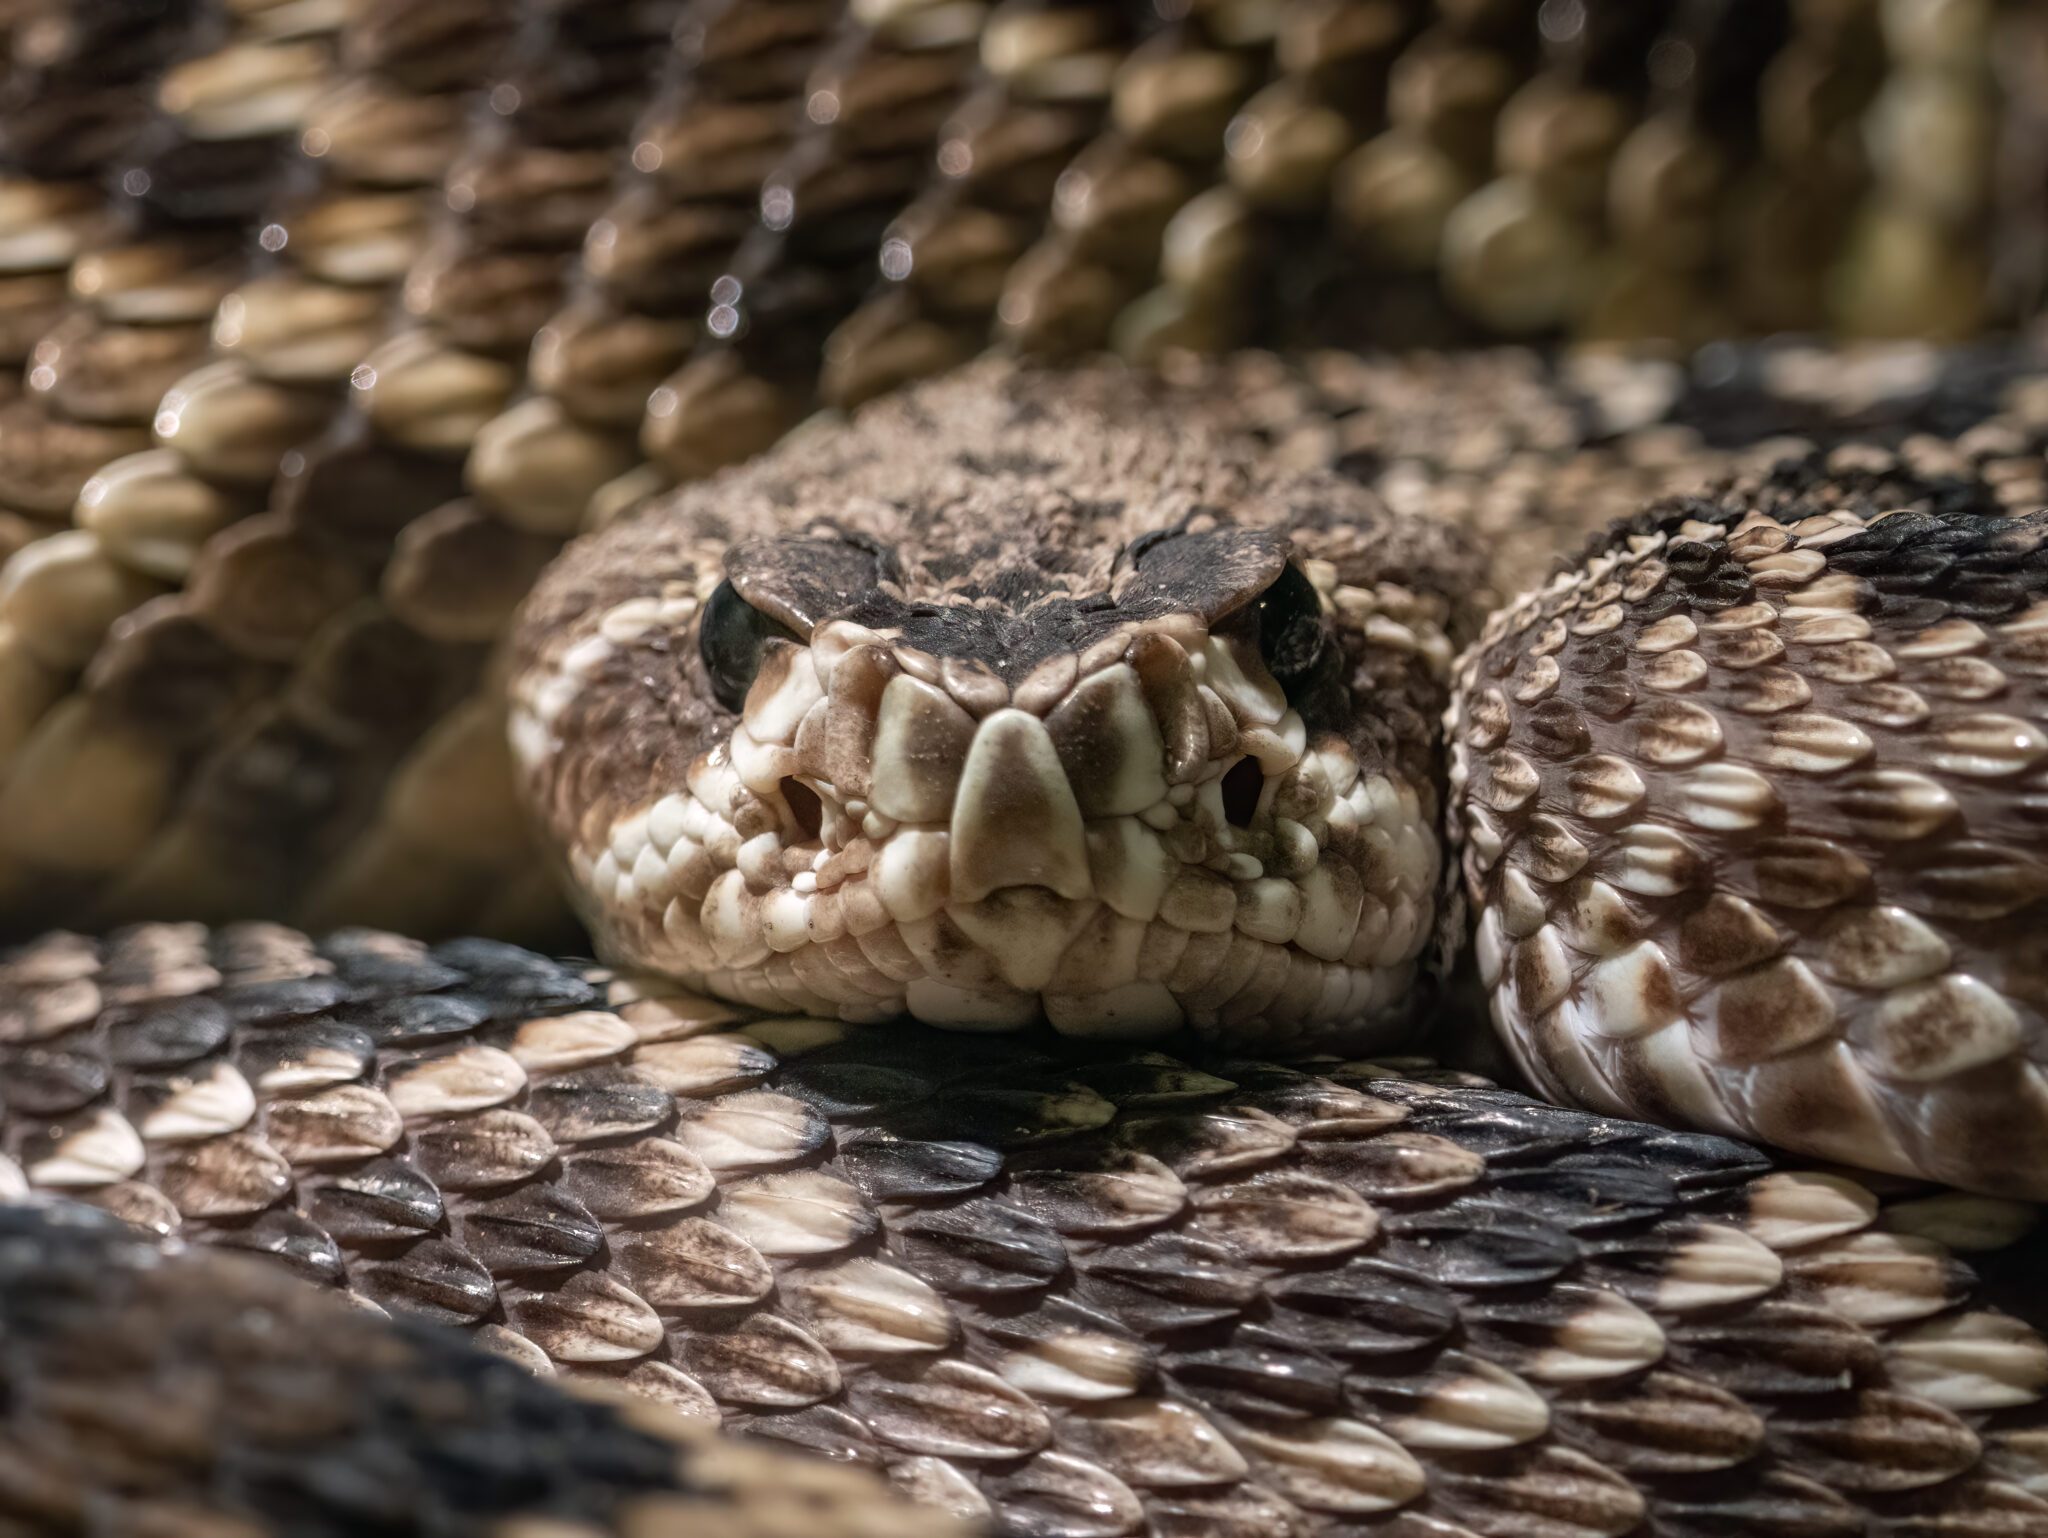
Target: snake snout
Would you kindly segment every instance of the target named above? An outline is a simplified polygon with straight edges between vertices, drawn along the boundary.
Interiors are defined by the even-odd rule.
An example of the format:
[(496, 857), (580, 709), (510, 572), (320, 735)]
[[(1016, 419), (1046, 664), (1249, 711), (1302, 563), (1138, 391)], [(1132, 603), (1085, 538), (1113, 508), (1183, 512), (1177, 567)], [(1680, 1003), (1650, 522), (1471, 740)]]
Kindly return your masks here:
[(859, 1020), (903, 1014), (954, 1028), (1005, 1030), (1045, 1020), (1064, 1033), (1144, 1038), (1184, 1027), (1250, 1041), (1289, 1039), (1363, 1044), (1405, 1021), (1434, 921), (1438, 868), (1428, 798), (1335, 730), (1310, 730), (1250, 641), (1184, 613), (1124, 626), (1082, 651), (1055, 654), (1011, 682), (977, 659), (935, 656), (845, 619), (818, 625), (807, 645), (772, 638), (730, 737), (695, 758), (682, 785), (614, 822), (605, 846), (571, 855), (600, 942), (612, 959), (667, 972), (746, 1003)]

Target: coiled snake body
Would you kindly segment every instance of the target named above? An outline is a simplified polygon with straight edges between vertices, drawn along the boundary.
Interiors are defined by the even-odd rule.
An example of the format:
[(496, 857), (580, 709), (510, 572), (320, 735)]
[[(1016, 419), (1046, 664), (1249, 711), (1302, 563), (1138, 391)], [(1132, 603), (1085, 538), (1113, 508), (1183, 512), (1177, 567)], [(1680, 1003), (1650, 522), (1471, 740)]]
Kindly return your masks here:
[[(350, 22), (355, 76), (293, 142), (344, 187), (326, 217), (260, 225), (276, 270), (238, 286), (206, 342), (187, 288), (274, 193), (269, 149), (325, 59), (294, 11), (182, 73), (124, 191), (142, 231), (208, 235), (89, 269), (104, 307), (45, 349), (0, 437), (8, 485), (79, 517), (0, 580), (0, 682), (50, 708), (0, 790), (9, 912), (47, 901), (119, 913), (191, 876), (263, 762), (303, 741), (386, 768), (447, 692), (488, 726), (502, 692), (519, 795), (602, 960), (559, 961), (497, 941), (174, 921), (42, 936), (0, 962), (0, 1533), (997, 1533), (1017, 1538), (2011, 1536), (2048, 1532), (2048, 1361), (2032, 1204), (2048, 1198), (2048, 541), (2039, 374), (2025, 348), (1935, 361), (1932, 382), (1847, 421), (1724, 370), (1593, 360), (1569, 387), (1527, 359), (1183, 356), (1244, 328), (1246, 272), (1314, 277), (1331, 252), (1286, 246), (1350, 142), (1353, 92), (1409, 37), (1395, 7), (1297, 5), (1277, 47), (1243, 6), (1129, 39), (1116, 7), (1003, 7), (939, 6), (691, 5), (667, 99), (612, 206), (608, 151), (669, 28), (665, 9), (530, 5), (444, 200), (462, 228), (410, 265), (399, 334), (379, 330), (399, 188), (438, 187), (440, 161), (361, 104), (403, 102), (447, 141), (503, 17), (452, 8), (433, 47), (375, 8)], [(1445, 10), (1342, 185), (1376, 263), (1463, 177), (1488, 69), (1535, 49), (1514, 6)], [(1576, 251), (1572, 134), (1442, 217), (1449, 283), (1504, 322), (1547, 326), (1553, 282), (1508, 260), (1533, 231)], [(1737, 7), (1673, 8), (1691, 84), (1624, 163), (1651, 170), (1724, 140), (1762, 65)], [(1547, 73), (1523, 115), (1601, 109), (1655, 22), (1594, 5), (1541, 8)], [(282, 692), (159, 839), (148, 793), (94, 827), (84, 785), (169, 786), (263, 688)], [(69, 150), (27, 104), (9, 109), (45, 249), (99, 150)], [(412, 808), (305, 906), (428, 880), (434, 818)], [(1645, 173), (1609, 310), (1689, 291), (1650, 239), (1685, 189)], [(1119, 343), (1160, 367), (983, 360), (901, 389), (969, 354), (989, 318), (1025, 351)], [(752, 463), (665, 493), (622, 434), (686, 480), (771, 443), (813, 404), (869, 400), (850, 423), (812, 422)], [(887, 291), (864, 302), (868, 252), (943, 119), (942, 176), (880, 246)], [(90, 55), (23, 31), (13, 79), (91, 84)], [(529, 398), (496, 414), (587, 224), (577, 297), (535, 340)], [(481, 645), (587, 505), (600, 525), (548, 566), (488, 669)], [(193, 345), (227, 354), (165, 394), (117, 364), (137, 348), (178, 376)], [(80, 36), (180, 27), (182, 11), (80, 12)], [(202, 888), (243, 912), (293, 845)], [(1564, 525), (1595, 537), (1554, 580), (1513, 596)], [(1228, 185), (1196, 198), (1188, 171), (1230, 122)], [(349, 691), (366, 657), (413, 681), (413, 700)], [(1490, 1057), (1456, 1030), (1488, 1010), (1508, 1051)], [(1157, 290), (1135, 283), (1180, 204)], [(87, 98), (115, 138), (133, 92)], [(241, 517), (279, 463), (285, 506)], [(1818, 7), (1787, 52), (1832, 46)]]
[[(2003, 1313), (1948, 1248), (2009, 1238), (2040, 1191), (2038, 1037), (2026, 989), (2029, 794), (2043, 530), (1894, 460), (1815, 453), (1724, 494), (1659, 507), (1604, 539), (1580, 571), (1497, 615), (1454, 670), (1480, 566), (1450, 535), (1329, 474), (1288, 471), (1236, 431), (1216, 380), (988, 365), (896, 398), (574, 547), (540, 584), (515, 638), (513, 740), (529, 794), (612, 969), (571, 968), (496, 943), (169, 925), (41, 941), (9, 963), (18, 1051), (8, 1081), (10, 1147), (32, 1185), (85, 1191), (134, 1221), (271, 1257), (391, 1311), (461, 1325), (524, 1366), (883, 1473), (917, 1501), (1016, 1533), (2023, 1532), (2038, 1525), (2048, 1348), (2020, 1314)], [(407, 1342), (392, 1386), (324, 1356), (291, 1370), (342, 1376), (341, 1405), (302, 1432), (214, 1422), (196, 1476), (229, 1508), (343, 1524), (410, 1511), (476, 1522), (524, 1500), (659, 1524), (693, 1508), (660, 1457), (617, 1486), (569, 1430), (537, 1493), (485, 1458), (456, 1489), (430, 1429), (491, 1395), (439, 1403)], [(1463, 889), (1480, 909), (1479, 969), (1517, 1055), (1549, 1090), (1986, 1192), (1928, 1196), (1773, 1160), (1724, 1137), (1550, 1107), (1466, 1076), (1362, 1058), (1436, 998), (1463, 918), (1436, 851), (1440, 817), (1463, 825)], [(196, 1477), (187, 1452), (110, 1465), (74, 1406), (129, 1395), (133, 1367), (36, 1332), (11, 1336), (22, 1446), (54, 1438), (66, 1476), (6, 1488), (22, 1509), (76, 1521), (80, 1485), (165, 1500)], [(129, 1317), (167, 1319), (147, 1348), (266, 1395), (275, 1359), (176, 1325), (159, 1287)], [(1931, 663), (1966, 688), (2000, 668), (2012, 709), (1892, 725)], [(294, 1472), (366, 1439), (425, 1461), (391, 1488)], [(1930, 578), (1885, 585), (1892, 520), (1954, 558)], [(893, 1522), (832, 1487), (794, 1500), (797, 1522)], [(55, 1294), (88, 1338), (96, 1314), (74, 1267)], [(1831, 696), (1849, 665), (1904, 681)], [(237, 1483), (258, 1453), (276, 1488)], [(1872, 869), (1886, 840), (1921, 858)]]

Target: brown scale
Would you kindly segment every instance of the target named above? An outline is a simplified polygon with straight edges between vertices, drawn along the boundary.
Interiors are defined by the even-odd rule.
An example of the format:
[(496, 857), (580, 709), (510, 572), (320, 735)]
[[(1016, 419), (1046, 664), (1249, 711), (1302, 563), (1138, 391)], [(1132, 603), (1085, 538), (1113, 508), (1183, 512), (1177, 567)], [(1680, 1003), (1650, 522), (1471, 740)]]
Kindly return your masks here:
[[(12, 509), (44, 519), (66, 519), (88, 476), (109, 458), (146, 447), (160, 396), (207, 353), (213, 306), (246, 269), (256, 225), (290, 163), (289, 149), (301, 115), (332, 69), (333, 21), (268, 15), (265, 6), (239, 17), (213, 7), (197, 7), (192, 35), (162, 66), (152, 90), (125, 85), (155, 109), (124, 141), (101, 140), (102, 173), (115, 194), (76, 211), (71, 239), (61, 210), (39, 214), (35, 206), (54, 189), (33, 183), (24, 188), (22, 240), (42, 244), (68, 276), (70, 304), (28, 351), (25, 395), (8, 408), (6, 479)], [(57, 98), (25, 110), (31, 130), (35, 112), (62, 112), (62, 83)]]
[[(194, 6), (110, 7), (91, 10), (31, 3), (12, 8), (8, 18), (11, 45), (0, 78), (0, 109), (8, 123), (6, 170), (17, 205), (7, 226), (10, 237), (28, 237), (0, 279), (0, 354), (13, 370), (24, 366), (34, 345), (72, 307), (65, 276), (70, 260), (94, 234), (106, 199), (97, 178), (132, 149), (152, 114), (151, 84), (172, 56), (190, 47)], [(9, 522), (7, 544), (10, 551), (36, 531)], [(8, 393), (11, 401), (24, 386), (17, 379)]]
[[(1464, 1075), (1332, 1059), (1302, 1065), (742, 1017), (727, 1007), (484, 941), (438, 947), (357, 930), (318, 945), (277, 926), (147, 925), (94, 941), (51, 935), (4, 964), (4, 1139), (11, 1185), (82, 1197), (189, 1245), (245, 1251), (400, 1314), (472, 1328), (480, 1343), (557, 1382), (621, 1386), (742, 1437), (880, 1473), (918, 1501), (985, 1523), (1052, 1534), (1187, 1533), (1855, 1533), (1869, 1530), (2022, 1532), (2048, 1516), (2039, 1400), (2048, 1390), (2048, 1346), (1929, 1232), (1969, 1233), (1955, 1198), (1942, 1221), (1839, 1176), (1776, 1168), (1745, 1145), (1543, 1106)], [(22, 1512), (107, 1476), (81, 1456), (35, 1487), (0, 1480), (0, 1509)], [(82, 1387), (94, 1378), (45, 1345), (26, 1381)], [(332, 1371), (310, 1323), (285, 1335), (295, 1372)], [(226, 1339), (195, 1335), (196, 1363), (232, 1374)], [(319, 1316), (318, 1294), (277, 1292), (277, 1309)]]
[(1464, 307), (1511, 331), (1569, 322), (1590, 339), (1663, 335), (1687, 345), (1731, 333), (1730, 319), (1714, 314), (1703, 296), (1720, 288), (1715, 237), (1731, 167), (1752, 157), (1758, 76), (1782, 41), (1782, 15), (1771, 5), (1689, 4), (1582, 8), (1574, 21), (1541, 21), (1548, 67), (1504, 104), (1495, 128), (1497, 178), (1454, 211), (1445, 225), (1443, 263), (1447, 282)]
[(820, 397), (845, 410), (893, 385), (971, 355), (988, 335), (1008, 274), (1051, 212), (1056, 181), (1067, 163), (1102, 123), (1111, 73), (1130, 46), (1125, 19), (1109, 6), (1017, 7), (993, 20), (983, 35), (977, 82), (939, 131), (936, 152), (922, 189), (883, 233), (877, 260), (882, 282), (824, 343)]
[[(490, 16), (451, 8), (423, 32), (384, 11), (366, 9), (337, 40), (340, 78), (294, 106), (299, 160), (271, 152), (286, 187), (269, 199), (263, 240), (249, 244), (258, 273), (223, 296), (211, 330), (215, 360), (170, 385), (151, 375), (129, 385), (142, 418), (155, 413), (156, 448), (98, 466), (74, 513), (81, 528), (49, 546), (51, 576), (71, 583), (80, 654), (100, 657), (70, 699), (18, 680), (16, 711), (43, 713), (40, 729), (23, 745), (12, 792), (57, 811), (14, 842), (17, 884), (42, 886), (36, 868), (86, 888), (142, 850), (201, 755), (319, 620), (361, 585), (337, 553), (284, 540), (272, 521), (236, 522), (257, 509), (279, 454), (334, 409), (353, 363), (382, 330), (383, 289), (403, 268), (423, 224), (416, 186), (444, 164), (459, 122), (461, 81), (478, 73), (494, 27)], [(82, 259), (73, 286), (116, 314), (150, 321), (179, 293), (176, 272), (143, 272), (132, 249)], [(170, 582), (188, 585), (121, 615), (107, 644), (83, 631)], [(95, 617), (88, 551), (125, 579), (105, 592)], [(41, 800), (37, 785), (72, 787), (69, 805)], [(210, 312), (219, 287), (202, 285), (189, 298)], [(238, 216), (223, 238), (230, 250), (249, 233)], [(60, 355), (48, 366), (60, 394), (67, 364)], [(199, 547), (233, 524), (204, 560)], [(259, 74), (244, 90), (278, 88)], [(205, 339), (204, 315), (184, 326)], [(390, 673), (368, 668), (360, 685)]]
[(1069, 355), (1107, 344), (1119, 313), (1141, 294), (1154, 273), (1173, 222), (1220, 172), (1225, 135), (1233, 114), (1271, 70), (1273, 13), (1255, 7), (1244, 13), (1209, 7), (1140, 42), (1113, 78), (1106, 129), (1078, 149), (1053, 183), (1046, 229), (1009, 270), (994, 304), (993, 331), (1003, 342), (1031, 355)]
[[(1447, 343), (1460, 332), (1435, 296), (1392, 284), (1351, 230), (1341, 230), (1343, 169), (1389, 126), (1396, 72), (1410, 48), (1426, 55), (1432, 17), (1424, 5), (1321, 1), (1281, 6), (1274, 15), (1268, 77), (1254, 80), (1208, 150), (1217, 182), (1196, 194), (1168, 221), (1158, 248), (1157, 283), (1122, 308), (1108, 338), (1121, 354), (1148, 357), (1169, 346), (1211, 351), (1269, 334), (1315, 344), (1370, 333), (1378, 344), (1398, 347), (1425, 334)], [(1142, 117), (1148, 77), (1135, 73), (1119, 82), (1119, 118)], [(1177, 113), (1157, 125), (1170, 135), (1168, 153), (1188, 154)], [(1135, 93), (1141, 105), (1128, 111), (1123, 104)]]
[(1998, 233), (1993, 275), (2007, 304), (2023, 314), (2037, 313), (2042, 306), (2043, 276), (2034, 269), (2032, 257), (2048, 234), (2048, 211), (2033, 194), (2044, 168), (2048, 168), (2048, 114), (2042, 106), (2048, 95), (2048, 19), (2037, 12), (2023, 9), (1999, 13), (1994, 58), (2007, 103), (2000, 167), (1996, 175), (1993, 227)]
[[(371, 384), (377, 370), (356, 367), (387, 329), (384, 290), (410, 266), (416, 288), (446, 269), (466, 227), (487, 244), (525, 240), (503, 210), (552, 177), (557, 205), (535, 204), (541, 243), (575, 241), (596, 210), (569, 202), (579, 176), (603, 195), (608, 156), (576, 147), (623, 131), (618, 80), (637, 77), (662, 40), (658, 17), (624, 26), (602, 8), (558, 24), (588, 47), (565, 51), (555, 21), (531, 17), (499, 84), (499, 111), (490, 113), (450, 176), (449, 197), (473, 216), (418, 256), (423, 228), (378, 228), (377, 216), (419, 207), (404, 186), (424, 173), (439, 179), (455, 152), (466, 83), (479, 77), (503, 27), (495, 15), (445, 11), (429, 24), (371, 13), (348, 40), (359, 74), (331, 97), (306, 133), (309, 162), (338, 173), (338, 194), (282, 215), (285, 257), (300, 262), (229, 297), (218, 332), (230, 362), (243, 350), (264, 379), (221, 379), (188, 415), (241, 418), (235, 474), (261, 484), (285, 464), (272, 512), (235, 523), (200, 547), (180, 595), (121, 629), (103, 672), (151, 671), (159, 644), (177, 645), (183, 620), (206, 628), (246, 663), (217, 699), (230, 730), (180, 722), (185, 739), (212, 752), (169, 788), (139, 780), (117, 702), (65, 703), (107, 717), (109, 745), (82, 766), (109, 779), (116, 828), (148, 843), (92, 900), (104, 915), (178, 908), (219, 914), (283, 909), (313, 885), (351, 829), (369, 820), (402, 752), (475, 685), (487, 626), (465, 618), (446, 578), (451, 553), (462, 554), (471, 607), (490, 608), (492, 579), (522, 589), (552, 547), (471, 530), (407, 545), (385, 606), (374, 598), (393, 531), (460, 488), (455, 464), (400, 445), (365, 454), (365, 424), (351, 412), (310, 455), (294, 450), (341, 402), (299, 390), (307, 412), (273, 409), (291, 391), (270, 381), (305, 370), (342, 388)], [(186, 454), (186, 475), (147, 466), (115, 481), (112, 497), (175, 514), (203, 465), (177, 432), (164, 440)], [(288, 318), (331, 306), (336, 293), (356, 304), (361, 326), (326, 337)], [(411, 626), (408, 603), (434, 571), (454, 621)], [(323, 242), (320, 234), (358, 214), (358, 244)]]
[[(117, 38), (103, 39), (117, 88), (154, 108), (123, 140), (90, 134), (71, 153), (92, 145), (111, 158), (101, 173), (114, 196), (75, 211), (76, 229), (61, 241), (63, 217), (36, 211), (35, 182), (18, 186), (27, 225), (14, 234), (54, 262), (53, 276), (68, 287), (67, 314), (32, 347), (22, 398), (10, 406), (4, 444), (6, 496), (21, 511), (77, 522), (16, 550), (8, 562), (8, 789), (17, 801), (56, 785), (89, 799), (85, 784), (98, 778), (116, 790), (115, 817), (70, 840), (80, 802), (49, 801), (53, 818), (8, 819), (5, 859), (9, 891), (86, 888), (144, 838), (176, 766), (157, 742), (132, 738), (71, 690), (112, 624), (178, 579), (204, 531), (247, 509), (244, 489), (193, 481), (164, 519), (135, 521), (133, 507), (92, 475), (106, 461), (178, 430), (183, 398), (166, 418), (156, 398), (206, 352), (215, 302), (262, 256), (253, 228), (291, 168), (290, 141), (332, 71), (333, 21), (271, 14), (259, 6), (239, 17), (204, 8), (152, 87), (120, 78), (139, 58)], [(20, 110), (20, 149), (36, 167), (37, 118), (67, 111), (64, 70), (44, 77), (27, 64), (17, 88), (48, 90)], [(64, 37), (61, 22), (36, 48)], [(65, 46), (94, 46), (91, 31)], [(91, 98), (68, 108), (92, 116)]]
[(2036, 478), (2042, 438), (2008, 414), (1948, 445), (1910, 438), (1898, 452), (1860, 443), (1790, 461), (1721, 493), (1666, 501), (1624, 523), (1571, 578), (1498, 613), (1462, 670), (1453, 770), (1468, 892), (1482, 911), (1479, 958), (1497, 1022), (1544, 1093), (1605, 1109), (1705, 1125), (1839, 1161), (2036, 1201), (2048, 1193), (2048, 1002), (2031, 939), (2048, 907), (2038, 800), (2047, 754), (2041, 551), (2048, 542)]
[[(345, 520), (371, 556), (390, 555), (376, 583), (384, 612), (358, 616), (414, 655), (402, 731), (385, 739), (405, 755), (356, 750), (343, 772), (350, 799), (318, 808), (320, 851), (285, 874), (307, 913), (322, 920), (370, 918), (438, 931), (462, 921), (521, 935), (560, 931), (559, 902), (534, 872), (510, 796), (491, 677), (477, 677), (476, 658), (556, 545), (564, 475), (578, 510), (594, 481), (575, 481), (592, 454), (606, 451), (544, 395), (534, 397), (481, 432), (518, 379), (512, 362), (576, 268), (566, 254), (603, 210), (641, 94), (651, 87), (650, 58), (667, 58), (665, 14), (630, 15), (597, 6), (563, 20), (538, 12), (519, 42), (525, 62), (494, 89), (494, 109), (516, 109), (480, 131), (450, 178), (450, 203), (460, 212), (408, 279), (407, 301), (421, 322), (366, 358), (356, 377), (363, 408), (281, 499), (300, 522)], [(128, 912), (164, 907), (166, 887), (195, 876), (187, 859), (143, 902), (128, 894)], [(244, 891), (232, 903), (242, 913), (273, 907)], [(323, 670), (336, 687), (350, 684), (344, 661)], [(541, 339), (541, 354), (561, 342), (559, 320)], [(458, 473), (476, 498), (457, 501)], [(466, 466), (452, 458), (475, 441)], [(365, 703), (380, 690), (354, 686)]]
[(849, 17), (804, 84), (805, 120), (759, 188), (758, 220), (739, 241), (707, 292), (703, 336), (692, 359), (646, 400), (642, 447), (673, 476), (694, 477), (766, 447), (813, 406), (821, 350), (831, 329), (857, 303), (884, 226), (925, 180), (940, 128), (968, 84), (978, 35), (944, 11), (933, 26), (915, 16), (892, 28), (873, 29)]
[(12, 1208), (0, 1220), (12, 1249), (0, 1272), (0, 1309), (11, 1335), (0, 1365), (0, 1533), (48, 1535), (122, 1531), (232, 1535), (376, 1532), (682, 1538), (738, 1521), (762, 1536), (948, 1534), (957, 1527), (938, 1513), (911, 1510), (869, 1476), (715, 1441), (703, 1429), (646, 1402), (617, 1405), (575, 1398), (446, 1334), (398, 1323), (298, 1284), (273, 1267), (215, 1249), (167, 1252), (130, 1228), (75, 1209)]
[[(323, 439), (287, 465), (274, 494), (277, 558), (295, 564), (308, 544), (353, 551), (354, 570), (314, 557), (303, 565), (325, 602), (277, 605), (280, 616), (322, 615), (321, 631), (293, 646), (294, 682), (252, 712), (243, 739), (217, 758), (180, 826), (161, 844), (159, 869), (135, 872), (108, 900), (113, 913), (162, 912), (180, 890), (208, 893), (208, 912), (368, 913), (435, 926), (439, 910), (487, 906), (501, 864), (521, 858), (525, 844), (503, 800), (477, 795), (425, 850), (406, 842), (419, 876), (411, 907), (360, 863), (389, 857), (389, 837), (379, 844), (409, 764), (458, 765), (457, 785), (494, 784), (488, 738), (474, 704), (486, 646), (504, 609), (551, 552), (552, 545), (460, 505), (462, 435), (448, 436), (447, 413), (467, 413), (470, 434), (517, 380), (514, 362), (560, 295), (571, 252), (604, 204), (622, 140), (667, 43), (668, 11), (593, 5), (536, 9), (519, 20), (489, 99), (446, 175), (447, 217), (403, 282), (408, 323), (353, 369), (356, 402)], [(525, 896), (493, 921), (519, 933), (550, 933), (555, 921), (546, 903)], [(251, 787), (268, 803), (260, 814), (237, 804)], [(244, 873), (218, 888), (214, 872), (226, 862)], [(247, 608), (250, 585), (226, 585)]]
[(839, 8), (812, 0), (766, 7), (712, 0), (685, 13), (661, 94), (635, 133), (632, 166), (584, 254), (575, 296), (538, 337), (530, 375), (534, 399), (493, 424), (471, 460), (470, 482), (507, 519), (558, 540), (577, 530), (592, 496), (633, 466), (646, 400), (699, 341), (709, 290), (758, 218), (762, 184), (805, 127), (806, 80), (829, 49), (850, 47)]
[(1349, 299), (1369, 333), (1386, 333), (1395, 345), (1413, 345), (1439, 333), (1458, 337), (1462, 329), (1437, 280), (1447, 221), (1485, 182), (1494, 164), (1495, 123), (1517, 82), (1540, 56), (1534, 9), (1511, 0), (1503, 4), (1436, 6), (1423, 14), (1423, 29), (1399, 49), (1388, 70), (1384, 124), (1365, 126), (1360, 143), (1332, 169), (1329, 210), (1339, 252), (1355, 262), (1353, 287), (1366, 291)]

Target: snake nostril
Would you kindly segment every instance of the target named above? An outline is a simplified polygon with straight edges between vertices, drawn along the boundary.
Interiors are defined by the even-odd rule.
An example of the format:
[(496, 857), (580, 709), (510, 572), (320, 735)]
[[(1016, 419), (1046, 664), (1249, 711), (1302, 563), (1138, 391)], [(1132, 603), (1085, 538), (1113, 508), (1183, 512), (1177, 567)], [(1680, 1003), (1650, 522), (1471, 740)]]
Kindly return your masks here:
[(1258, 805), (1263, 788), (1264, 776), (1258, 760), (1249, 756), (1239, 759), (1224, 775), (1221, 784), (1221, 795), (1226, 819), (1232, 825), (1242, 828), (1249, 827)]
[(779, 783), (779, 789), (805, 839), (815, 839), (821, 835), (823, 809), (819, 795), (809, 787), (793, 777), (784, 776)]

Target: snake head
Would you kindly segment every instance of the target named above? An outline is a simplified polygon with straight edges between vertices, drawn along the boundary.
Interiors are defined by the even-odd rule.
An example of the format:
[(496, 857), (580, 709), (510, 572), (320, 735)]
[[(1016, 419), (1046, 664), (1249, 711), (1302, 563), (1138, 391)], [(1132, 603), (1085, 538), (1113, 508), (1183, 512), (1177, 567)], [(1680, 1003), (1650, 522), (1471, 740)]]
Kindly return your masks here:
[(1119, 396), (1097, 375), (1055, 397), (1025, 376), (994, 368), (872, 409), (855, 423), (697, 488), (576, 548), (539, 590), (520, 632), (513, 737), (531, 799), (557, 844), (602, 953), (757, 1007), (866, 1020), (906, 1013), (939, 1025), (1002, 1030), (1045, 1020), (1066, 1033), (1146, 1038), (1185, 1027), (1245, 1041), (1382, 1041), (1422, 998), (1438, 913), (1436, 717), (1451, 653), (1447, 588), (1400, 587), (1380, 575), (1398, 565), (1434, 581), (1424, 539), (1349, 482), (1282, 473), (1187, 406)]

